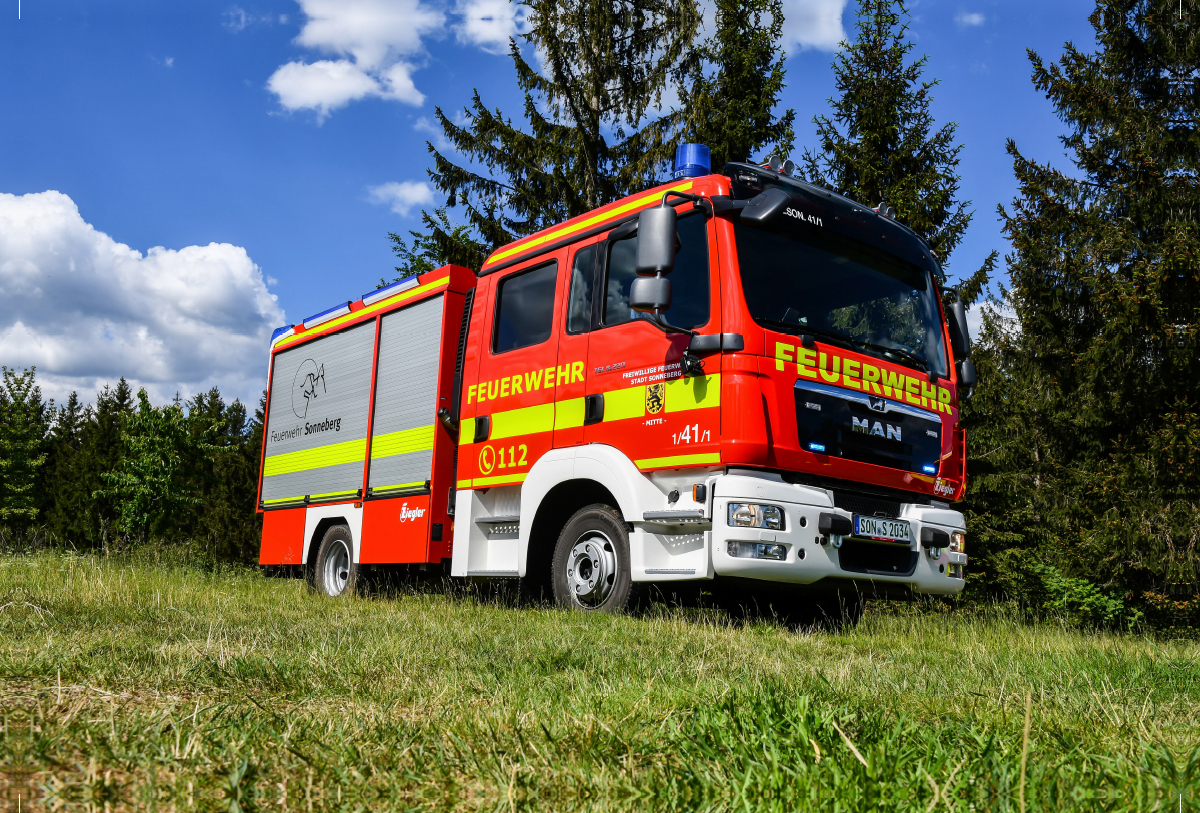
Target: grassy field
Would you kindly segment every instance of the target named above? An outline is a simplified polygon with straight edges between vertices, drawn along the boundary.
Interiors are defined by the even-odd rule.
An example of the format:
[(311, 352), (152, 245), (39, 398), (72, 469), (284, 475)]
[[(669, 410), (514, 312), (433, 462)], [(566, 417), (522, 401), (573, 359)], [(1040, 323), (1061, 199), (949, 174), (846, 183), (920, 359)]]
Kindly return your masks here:
[(660, 609), (638, 617), (595, 617), (536, 608), (515, 608), (433, 591), (328, 601), (309, 596), (301, 582), (263, 578), (253, 571), (219, 573), (46, 554), (0, 560), (1, 805), (69, 809), (288, 811), (442, 809), (520, 810), (1200, 810), (1200, 649), (1197, 645), (1020, 624), (998, 609), (981, 614), (871, 612), (852, 630), (795, 632), (771, 623), (734, 624), (714, 612)]

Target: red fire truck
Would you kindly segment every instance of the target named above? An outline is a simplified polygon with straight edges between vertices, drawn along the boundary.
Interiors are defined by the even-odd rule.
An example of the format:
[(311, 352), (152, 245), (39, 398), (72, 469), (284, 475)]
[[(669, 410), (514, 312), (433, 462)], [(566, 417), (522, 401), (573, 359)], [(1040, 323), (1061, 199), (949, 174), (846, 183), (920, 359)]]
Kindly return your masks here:
[(962, 590), (966, 561), (964, 516), (950, 506), (966, 488), (965, 438), (958, 407), (974, 383), (964, 307), (944, 304), (936, 258), (922, 239), (890, 215), (795, 179), (776, 165), (732, 163), (711, 175), (701, 158), (668, 182), (500, 248), (477, 273), (452, 265), (381, 288), (276, 332), (272, 343), (258, 510), (265, 511), (260, 563), (303, 567), (316, 591), (334, 597), (352, 590), (363, 567), (395, 563), (448, 564), (451, 577), (520, 580), (546, 587), (559, 604), (590, 610), (621, 610), (642, 584), (710, 580), (811, 596), (851, 590), (953, 594)]

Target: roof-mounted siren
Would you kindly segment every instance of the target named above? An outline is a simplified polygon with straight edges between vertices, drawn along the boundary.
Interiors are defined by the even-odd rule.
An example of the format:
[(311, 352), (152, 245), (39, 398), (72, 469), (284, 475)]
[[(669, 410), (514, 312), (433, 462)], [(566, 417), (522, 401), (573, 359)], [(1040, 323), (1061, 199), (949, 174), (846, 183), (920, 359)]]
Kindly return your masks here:
[(784, 159), (777, 155), (772, 155), (768, 157), (766, 164), (761, 165), (766, 169), (789, 176), (793, 175), (795, 168), (794, 162), (789, 159)]
[(894, 220), (896, 219), (896, 210), (885, 202), (887, 201), (881, 201), (879, 205), (872, 210), (878, 214), (887, 218)]
[(687, 143), (678, 146), (675, 157), (675, 164), (673, 179), (700, 177), (711, 173), (711, 156), (709, 147), (703, 144)]

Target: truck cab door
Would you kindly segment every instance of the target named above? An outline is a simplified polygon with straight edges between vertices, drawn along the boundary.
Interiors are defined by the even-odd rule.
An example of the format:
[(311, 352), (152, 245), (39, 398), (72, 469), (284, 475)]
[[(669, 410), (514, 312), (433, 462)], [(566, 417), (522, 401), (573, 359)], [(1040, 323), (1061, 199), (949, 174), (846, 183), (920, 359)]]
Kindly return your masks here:
[(522, 483), (534, 462), (552, 446), (556, 388), (569, 382), (573, 376), (582, 383), (584, 362), (559, 366), (558, 339), (561, 329), (565, 251), (557, 251), (496, 273), (489, 313), (485, 316), (475, 383), (467, 383), (463, 395), (466, 415), (474, 414), (474, 419), (464, 420), (460, 433), (459, 486), (481, 488)]
[[(635, 272), (637, 237), (627, 226), (616, 229), (597, 244), (593, 328), (589, 338), (584, 433), (585, 443), (604, 443), (622, 450), (642, 471), (720, 464), (720, 356), (705, 360), (706, 375), (683, 378), (681, 359), (690, 339), (689, 335), (667, 332), (629, 307), (629, 291)], [(719, 307), (715, 300), (715, 257), (703, 212), (694, 210), (679, 217), (676, 265), (670, 276), (673, 288), (672, 306), (663, 314), (668, 324), (707, 332), (720, 332)]]

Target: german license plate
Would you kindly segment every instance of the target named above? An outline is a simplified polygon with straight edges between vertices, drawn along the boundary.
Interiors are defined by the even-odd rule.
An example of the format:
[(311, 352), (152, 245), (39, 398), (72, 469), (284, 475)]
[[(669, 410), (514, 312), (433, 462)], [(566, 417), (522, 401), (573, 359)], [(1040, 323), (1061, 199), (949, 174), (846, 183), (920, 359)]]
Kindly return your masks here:
[(854, 515), (855, 535), (876, 539), (901, 542), (911, 542), (911, 528), (907, 521), (888, 519), (858, 515)]

